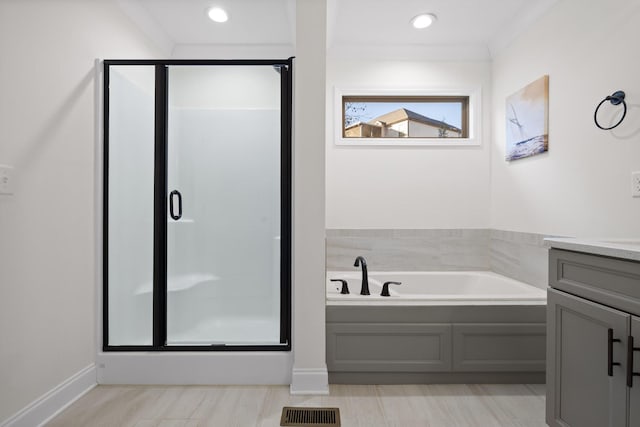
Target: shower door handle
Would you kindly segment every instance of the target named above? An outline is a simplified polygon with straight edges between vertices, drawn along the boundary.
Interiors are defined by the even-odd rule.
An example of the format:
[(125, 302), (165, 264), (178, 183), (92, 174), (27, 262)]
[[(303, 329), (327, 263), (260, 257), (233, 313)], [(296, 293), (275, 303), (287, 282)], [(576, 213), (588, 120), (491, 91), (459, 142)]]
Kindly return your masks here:
[[(173, 220), (179, 220), (182, 216), (182, 196), (180, 192), (174, 189), (169, 196), (169, 205), (170, 215)], [(174, 205), (174, 196), (177, 196), (177, 206), (178, 210), (175, 214)]]

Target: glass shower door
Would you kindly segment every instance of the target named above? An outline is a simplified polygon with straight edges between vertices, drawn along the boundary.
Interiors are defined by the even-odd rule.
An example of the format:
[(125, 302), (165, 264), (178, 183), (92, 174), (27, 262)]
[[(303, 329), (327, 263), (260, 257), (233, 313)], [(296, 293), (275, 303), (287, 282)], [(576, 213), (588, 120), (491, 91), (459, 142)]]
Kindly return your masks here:
[(167, 67), (168, 94), (167, 129), (167, 239), (166, 346), (255, 345), (281, 344), (280, 236), (281, 232), (281, 82), (280, 68), (272, 66), (217, 65), (195, 66), (171, 65)]

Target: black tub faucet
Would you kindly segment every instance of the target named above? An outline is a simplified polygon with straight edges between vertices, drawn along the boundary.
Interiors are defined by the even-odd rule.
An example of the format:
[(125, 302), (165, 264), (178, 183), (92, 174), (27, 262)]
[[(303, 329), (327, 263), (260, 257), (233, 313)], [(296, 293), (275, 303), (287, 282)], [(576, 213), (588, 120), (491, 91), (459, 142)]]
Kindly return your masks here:
[(330, 279), (331, 282), (340, 282), (342, 285), (340, 294), (348, 294), (350, 293), (348, 287), (347, 281), (343, 279)]
[(401, 285), (401, 282), (393, 281), (388, 281), (383, 284), (383, 285), (381, 296), (387, 297), (391, 296), (390, 292), (389, 291), (389, 285), (393, 284), (394, 285)]
[(358, 256), (355, 261), (354, 266), (355, 267), (361, 266), (362, 270), (362, 283), (360, 295), (370, 295), (368, 284), (368, 277), (366, 260), (362, 256)]

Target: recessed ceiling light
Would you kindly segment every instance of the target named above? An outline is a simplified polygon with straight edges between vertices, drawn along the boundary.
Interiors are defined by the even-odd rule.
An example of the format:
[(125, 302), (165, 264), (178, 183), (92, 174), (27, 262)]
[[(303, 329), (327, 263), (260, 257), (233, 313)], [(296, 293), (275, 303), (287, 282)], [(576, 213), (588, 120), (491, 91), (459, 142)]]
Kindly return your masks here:
[(416, 16), (412, 18), (411, 23), (415, 29), (423, 29), (428, 27), (432, 25), (437, 19), (436, 15), (429, 13), (421, 14)]
[(213, 7), (208, 10), (207, 14), (208, 14), (209, 18), (215, 22), (222, 23), (227, 21), (228, 19), (228, 15), (226, 11), (221, 8), (217, 7)]

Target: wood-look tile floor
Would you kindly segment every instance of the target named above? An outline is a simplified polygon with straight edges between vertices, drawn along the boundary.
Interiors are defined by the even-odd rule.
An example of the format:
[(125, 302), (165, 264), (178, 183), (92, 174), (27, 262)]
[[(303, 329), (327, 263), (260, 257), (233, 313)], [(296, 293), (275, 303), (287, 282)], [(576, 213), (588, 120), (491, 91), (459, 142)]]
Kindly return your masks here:
[(339, 407), (343, 427), (423, 427), (541, 427), (546, 425), (544, 421), (545, 392), (544, 385), (526, 385), (522, 384), (496, 385), (463, 384), (459, 385), (331, 385), (329, 396), (291, 396), (288, 386), (98, 386), (81, 398), (46, 425), (50, 427), (74, 426), (191, 427), (209, 426), (226, 427), (279, 426), (282, 406)]

